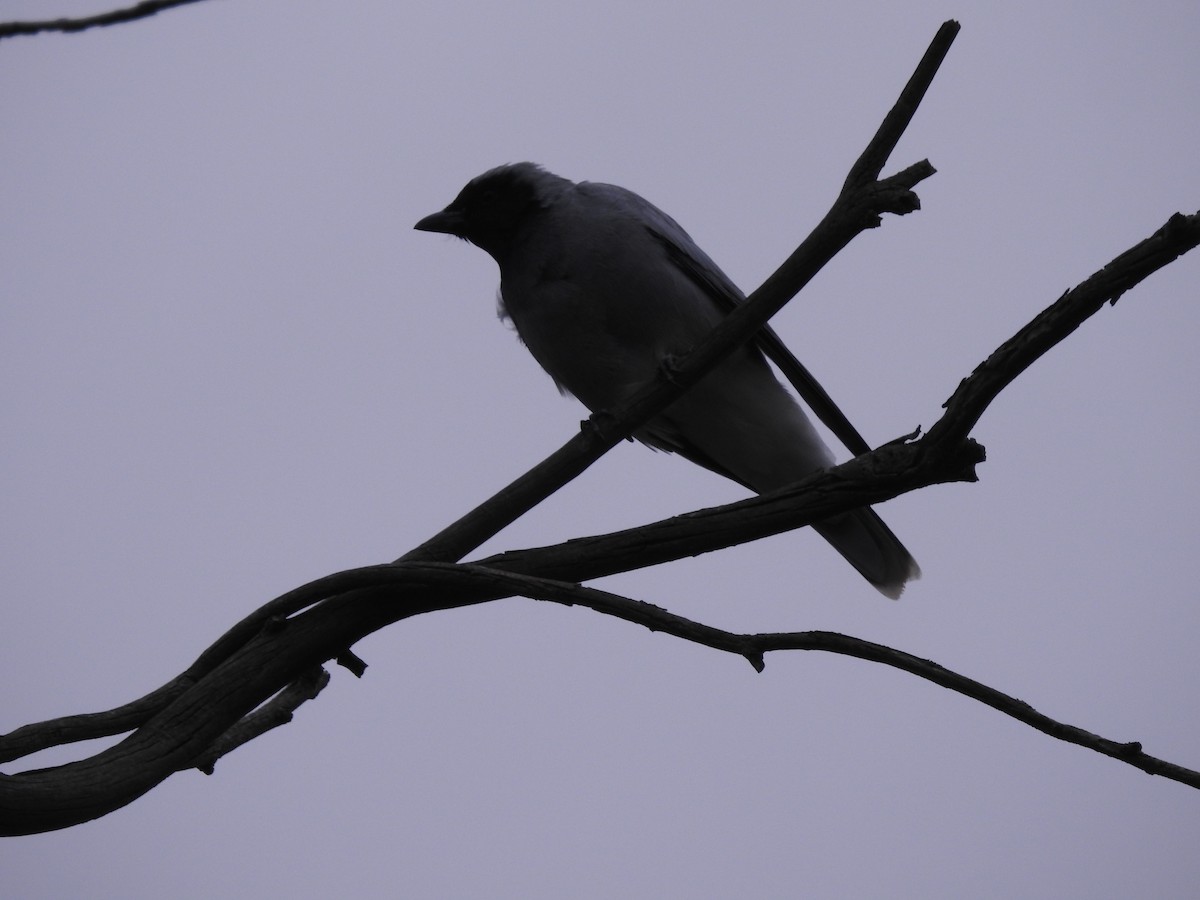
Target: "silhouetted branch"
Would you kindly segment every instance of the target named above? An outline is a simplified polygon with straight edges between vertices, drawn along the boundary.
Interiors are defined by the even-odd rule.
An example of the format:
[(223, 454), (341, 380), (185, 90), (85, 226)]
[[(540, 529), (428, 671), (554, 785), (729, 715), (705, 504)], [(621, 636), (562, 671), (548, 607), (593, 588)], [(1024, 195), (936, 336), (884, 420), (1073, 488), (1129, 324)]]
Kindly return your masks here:
[(996, 396), (1035, 361), (1068, 336), (1107, 303), (1115, 305), (1120, 296), (1200, 243), (1200, 213), (1189, 215), (1176, 213), (1156, 232), (1120, 255), (1039, 314), (980, 364), (943, 405), (948, 413), (930, 430), (929, 441), (950, 445), (964, 439)]
[(577, 605), (689, 641), (746, 658), (759, 673), (765, 669), (764, 653), (791, 650), (813, 650), (830, 652), (891, 666), (987, 705), (1054, 738), (1072, 743), (1124, 762), (1150, 774), (1161, 776), (1200, 789), (1200, 773), (1145, 754), (1139, 742), (1117, 742), (1050, 718), (1023, 701), (927, 660), (894, 648), (850, 636), (824, 631), (748, 634), (733, 633), (689, 620), (653, 605), (608, 592), (554, 580), (483, 571), (479, 565), (444, 566), (447, 581), (465, 578), (489, 578), (501, 592), (569, 605)]
[(0, 38), (49, 32), (72, 33), (84, 31), (93, 28), (123, 23), (152, 16), (162, 11), (201, 1), (199, 0), (144, 0), (132, 6), (87, 17), (32, 21), (21, 21), (0, 23)]
[(261, 707), (240, 720), (223, 735), (214, 742), (209, 750), (198, 759), (180, 769), (196, 768), (207, 774), (212, 774), (217, 760), (242, 745), (277, 727), (290, 723), (296, 708), (315, 697), (329, 684), (330, 676), (322, 666), (316, 666), (305, 673)]

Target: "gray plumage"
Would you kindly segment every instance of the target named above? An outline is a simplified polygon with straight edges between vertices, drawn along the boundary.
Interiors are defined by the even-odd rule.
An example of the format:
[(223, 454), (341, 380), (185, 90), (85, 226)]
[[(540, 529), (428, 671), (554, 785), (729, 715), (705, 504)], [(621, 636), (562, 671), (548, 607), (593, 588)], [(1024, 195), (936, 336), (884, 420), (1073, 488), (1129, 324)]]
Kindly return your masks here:
[[(523, 342), (563, 392), (572, 394), (593, 411), (613, 408), (653, 377), (665, 359), (685, 354), (724, 318), (727, 306), (745, 297), (675, 221), (638, 195), (615, 185), (571, 182), (528, 162), (494, 168), (469, 182), (448, 207), (417, 222), (416, 229), (458, 235), (486, 250), (500, 266), (502, 315), (510, 318)], [(744, 345), (634, 436), (648, 445), (675, 453), (760, 493), (778, 489), (834, 462), (834, 458), (790, 393), (782, 386), (757, 348)], [(895, 599), (920, 571), (914, 559), (873, 510), (865, 508), (813, 525), (880, 592)]]

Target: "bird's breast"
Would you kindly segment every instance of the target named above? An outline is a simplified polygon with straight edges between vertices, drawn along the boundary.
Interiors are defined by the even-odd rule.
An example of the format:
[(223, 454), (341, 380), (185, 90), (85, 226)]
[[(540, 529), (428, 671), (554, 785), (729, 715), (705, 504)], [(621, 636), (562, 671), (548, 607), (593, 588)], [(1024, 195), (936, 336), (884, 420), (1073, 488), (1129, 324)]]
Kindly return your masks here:
[(629, 329), (629, 314), (621, 312), (625, 299), (608, 291), (595, 279), (581, 280), (568, 271), (546, 269), (529, 281), (503, 279), (501, 289), (505, 310), (530, 353), (564, 391), (569, 392), (594, 411), (617, 405), (639, 386), (654, 376), (661, 355), (648, 329)]

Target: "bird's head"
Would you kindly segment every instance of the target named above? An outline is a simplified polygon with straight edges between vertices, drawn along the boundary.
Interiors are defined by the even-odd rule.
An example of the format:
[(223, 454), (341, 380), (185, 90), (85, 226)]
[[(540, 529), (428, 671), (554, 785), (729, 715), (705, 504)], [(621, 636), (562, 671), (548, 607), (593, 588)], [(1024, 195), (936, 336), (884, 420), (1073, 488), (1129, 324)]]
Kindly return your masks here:
[(571, 186), (571, 182), (550, 173), (533, 163), (521, 162), (497, 167), (471, 180), (445, 209), (422, 218), (414, 227), (418, 230), (451, 234), (470, 241), (486, 251), (499, 263), (511, 248), (530, 219), (549, 206), (562, 191)]

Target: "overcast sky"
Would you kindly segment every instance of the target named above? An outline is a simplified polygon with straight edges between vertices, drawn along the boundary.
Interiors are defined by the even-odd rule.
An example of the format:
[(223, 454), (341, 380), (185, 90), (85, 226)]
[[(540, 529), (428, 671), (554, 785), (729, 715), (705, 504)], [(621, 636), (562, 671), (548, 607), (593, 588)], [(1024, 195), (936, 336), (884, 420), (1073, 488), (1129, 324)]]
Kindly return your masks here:
[[(39, 719), (118, 706), (171, 678), (244, 613), (314, 576), (400, 556), (558, 447), (582, 419), (495, 316), (496, 266), (477, 247), (410, 228), (490, 166), (530, 158), (567, 177), (624, 184), (671, 213), (741, 286), (755, 288), (819, 219), (943, 19), (958, 18), (964, 28), (888, 171), (928, 157), (940, 172), (919, 188), (923, 210), (862, 236), (775, 320), (778, 330), (873, 443), (932, 423), (959, 380), (1042, 307), (1180, 211), (1200, 208), (1200, 9), (1193, 0), (1155, 3), (767, 3), (536, 3), (211, 0), (121, 27), (0, 42), (0, 265), (1, 555), (6, 591), (0, 646), (0, 732)], [(403, 622), (357, 646), (371, 668), (360, 682), (345, 671), (291, 723), (221, 761), (213, 777), (183, 772), (121, 811), (68, 831), (0, 841), (4, 894), (21, 898), (236, 897), (1182, 897), (1200, 883), (1200, 794), (1047, 736), (897, 670), (824, 654), (775, 654), (759, 676), (743, 661), (584, 611), (515, 599)], [(1063, 720), (1193, 768), (1200, 767), (1196, 472), (1200, 254), (1193, 253), (1104, 310), (1001, 395), (974, 432), (989, 452), (977, 484), (931, 488), (880, 507), (925, 570), (897, 604), (883, 599), (811, 532), (605, 580), (601, 585), (735, 631), (829, 629), (896, 646), (977, 678)], [(547, 544), (737, 499), (745, 491), (679, 459), (626, 443), (480, 552)], [(0, 20), (98, 11), (108, 3), (0, 0)], [(94, 745), (5, 766), (6, 773), (74, 758)]]

